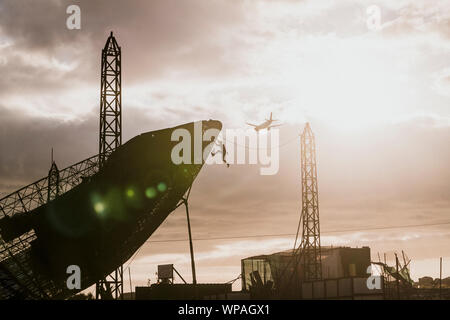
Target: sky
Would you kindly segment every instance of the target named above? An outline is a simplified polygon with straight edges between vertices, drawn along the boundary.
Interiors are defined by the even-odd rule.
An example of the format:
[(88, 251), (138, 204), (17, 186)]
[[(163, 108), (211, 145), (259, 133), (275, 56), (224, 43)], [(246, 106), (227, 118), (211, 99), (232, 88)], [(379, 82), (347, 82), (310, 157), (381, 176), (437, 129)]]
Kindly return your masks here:
[[(101, 50), (111, 30), (122, 48), (123, 114), (123, 141), (140, 133), (202, 119), (218, 119), (229, 129), (246, 129), (246, 122), (260, 123), (272, 112), (280, 122), (280, 168), (276, 175), (260, 176), (259, 165), (205, 166), (197, 178), (189, 200), (198, 282), (224, 282), (239, 276), (241, 258), (292, 248), (301, 207), (300, 149), (298, 136), (308, 121), (316, 135), (322, 245), (370, 246), (373, 260), (385, 252), (390, 260), (403, 249), (411, 260), (411, 272), (414, 279), (425, 275), (438, 276), (440, 256), (444, 257), (444, 277), (450, 275), (450, 2), (418, 0), (379, 1), (283, 0), (245, 0), (61, 1), (1, 0), (0, 8), (0, 197), (46, 175), (49, 169), (51, 148), (60, 169), (98, 152), (98, 122)], [(134, 285), (145, 285), (149, 278), (154, 284), (157, 264), (173, 263), (186, 280), (191, 280), (185, 211), (181, 208), (172, 213), (132, 260), (124, 265), (130, 267)], [(77, 3), (81, 10), (81, 29), (69, 30), (66, 26), (67, 6)], [(379, 13), (379, 24), (374, 21), (374, 12)]]

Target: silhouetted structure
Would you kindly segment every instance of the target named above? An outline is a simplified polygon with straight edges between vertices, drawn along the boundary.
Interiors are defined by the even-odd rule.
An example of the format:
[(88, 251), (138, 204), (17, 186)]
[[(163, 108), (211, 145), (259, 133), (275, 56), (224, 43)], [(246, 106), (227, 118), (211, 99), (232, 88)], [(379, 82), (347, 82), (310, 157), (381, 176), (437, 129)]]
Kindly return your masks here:
[[(38, 298), (42, 297), (47, 298), (51, 297), (53, 287), (49, 285), (50, 289), (46, 289), (47, 285), (43, 284), (37, 285), (37, 280), (30, 269), (30, 251), (31, 245), (37, 238), (36, 233), (33, 229), (25, 232), (17, 237), (7, 235), (10, 231), (7, 226), (1, 226), (9, 221), (8, 219), (17, 216), (22, 216), (27, 213), (46, 203), (48, 199), (49, 180), (47, 176), (0, 199), (0, 280), (0, 299), (17, 298)], [(93, 176), (98, 170), (98, 155), (91, 157), (59, 171), (59, 193), (62, 194), (70, 190), (81, 183), (85, 177)]]
[(303, 230), (302, 231), (302, 247), (304, 280), (318, 280), (322, 278), (321, 256), (320, 235), (319, 212), (317, 178), (316, 155), (315, 142), (314, 135), (310, 127), (309, 123), (307, 123), (301, 136), (301, 169), (302, 191), (302, 214), (301, 212)]
[[(99, 162), (101, 168), (110, 154), (118, 147), (122, 144), (122, 125), (121, 80), (121, 50), (112, 32), (111, 32), (102, 51), (101, 66), (101, 82), (100, 105), (100, 121), (99, 154)], [(118, 299), (123, 297), (123, 266), (121, 266), (105, 278), (96, 283), (96, 299)]]
[(162, 283), (160, 284), (156, 284), (146, 287), (136, 287), (136, 300), (187, 300), (202, 299), (208, 296), (223, 295), (230, 294), (232, 291), (232, 284), (174, 284)]
[(122, 141), (122, 133), (121, 86), (121, 49), (118, 45), (112, 31), (102, 51), (101, 68), (101, 83), (100, 106), (100, 129), (99, 146), (100, 168), (108, 157), (115, 149), (121, 145)]
[(48, 183), (47, 202), (48, 202), (56, 198), (59, 194), (59, 187), (60, 181), (59, 183), (60, 178), (59, 174), (59, 170), (56, 164), (52, 158), (52, 163), (48, 176)]
[[(241, 260), (242, 288), (243, 291), (251, 292), (252, 296), (261, 299), (274, 297), (295, 298), (301, 298), (301, 290), (303, 283), (309, 281), (302, 277), (304, 264), (297, 264), (295, 260), (299, 257), (292, 250), (288, 250), (267, 255), (254, 256)], [(322, 259), (321, 258), (322, 270), (321, 279), (341, 279), (354, 277), (367, 278), (367, 269), (370, 265), (370, 247), (357, 248), (343, 247), (321, 247)], [(299, 280), (292, 277), (292, 273), (299, 274)], [(274, 294), (278, 291), (278, 296)], [(292, 283), (293, 279), (297, 280)]]
[[(0, 299), (61, 299), (69, 297), (87, 288), (115, 270), (131, 257), (174, 209), (183, 204), (182, 197), (191, 186), (203, 164), (194, 164), (194, 153), (190, 159), (190, 163), (177, 165), (172, 162), (171, 151), (180, 142), (171, 140), (172, 131), (178, 129), (186, 130), (194, 137), (194, 122), (180, 126), (146, 133), (137, 136), (113, 151), (98, 172), (98, 155), (60, 171), (60, 196), (47, 203), (48, 176), (0, 200)], [(81, 271), (81, 290), (69, 290), (66, 285), (68, 265), (78, 265)], [(202, 133), (211, 128), (221, 130), (222, 126), (218, 120), (202, 121)], [(211, 141), (203, 141), (202, 153), (211, 151)], [(194, 140), (189, 145), (194, 151)]]

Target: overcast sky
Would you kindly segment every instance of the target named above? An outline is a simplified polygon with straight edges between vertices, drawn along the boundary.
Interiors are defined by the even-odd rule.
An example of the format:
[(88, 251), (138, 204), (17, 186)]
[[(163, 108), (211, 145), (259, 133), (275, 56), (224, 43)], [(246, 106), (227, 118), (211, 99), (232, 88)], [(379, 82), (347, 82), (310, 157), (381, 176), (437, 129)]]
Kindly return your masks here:
[[(145, 1), (51, 1), (1, 0), (0, 8), (0, 197), (47, 174), (50, 163), (50, 150), (54, 148), (56, 161), (61, 168), (95, 154), (98, 147), (98, 129), (100, 54), (109, 32), (113, 31), (122, 50), (123, 84), (123, 128), (125, 141), (139, 133), (201, 119), (220, 119), (226, 128), (243, 129), (246, 122), (260, 122), (271, 113), (285, 125), (280, 128), (280, 172), (275, 176), (261, 176), (257, 165), (205, 166), (196, 180), (190, 200), (193, 236), (198, 239), (262, 235), (295, 234), (300, 212), (301, 196), (298, 135), (308, 120), (316, 136), (322, 245), (371, 246), (372, 255), (405, 251), (412, 260), (412, 274), (414, 278), (427, 274), (437, 276), (440, 255), (444, 257), (444, 276), (450, 275), (450, 2), (418, 0), (324, 1), (159, 0)], [(240, 273), (240, 258), (287, 249), (293, 247), (294, 235), (257, 238), (195, 241), (199, 282), (229, 281)], [(131, 263), (134, 284), (145, 284), (150, 277), (154, 283), (157, 264), (173, 263), (186, 279), (190, 279), (188, 242), (148, 242)], [(172, 214), (149, 240), (153, 241), (187, 239), (185, 212), (180, 208)], [(66, 8), (77, 3), (81, 9), (81, 30), (68, 30)], [(380, 12), (380, 28), (370, 28), (367, 9), (375, 4)], [(441, 223), (447, 224), (409, 228), (336, 232), (342, 230)]]

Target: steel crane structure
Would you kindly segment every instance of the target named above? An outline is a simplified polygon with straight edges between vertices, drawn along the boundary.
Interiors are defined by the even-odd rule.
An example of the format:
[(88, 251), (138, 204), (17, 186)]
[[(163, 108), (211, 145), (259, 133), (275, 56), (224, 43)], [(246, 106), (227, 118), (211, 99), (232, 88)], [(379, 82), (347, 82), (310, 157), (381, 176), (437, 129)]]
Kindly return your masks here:
[(302, 247), (302, 267), (305, 280), (318, 280), (322, 279), (320, 234), (319, 211), (317, 176), (315, 137), (308, 122), (306, 124), (303, 132), (301, 135), (301, 170), (302, 192), (302, 210), (301, 214), (302, 226), (302, 239), (301, 243)]
[[(58, 291), (51, 283), (45, 284), (31, 272), (29, 259), (26, 253), (30, 248), (30, 244), (38, 237), (33, 229), (10, 241), (5, 241), (0, 235), (0, 297), (5, 299), (24, 296), (31, 298), (49, 298)], [(1, 199), (0, 200), (0, 219), (7, 217), (11, 218), (18, 214), (27, 213), (43, 205), (52, 200), (55, 188), (54, 182), (58, 180), (58, 194), (64, 194), (81, 183), (85, 179), (95, 174), (99, 168), (98, 161), (99, 157), (96, 155), (61, 170), (58, 170), (57, 176), (53, 164), (48, 177), (45, 177), (18, 190)], [(58, 177), (55, 181), (54, 177)]]
[[(111, 153), (122, 144), (122, 119), (121, 58), (121, 48), (118, 44), (112, 32), (111, 32), (102, 50), (101, 65), (101, 81), (100, 104), (100, 119), (99, 142), (99, 166), (102, 167)], [(121, 266), (111, 274), (96, 283), (96, 299), (116, 299), (123, 298), (123, 266)]]

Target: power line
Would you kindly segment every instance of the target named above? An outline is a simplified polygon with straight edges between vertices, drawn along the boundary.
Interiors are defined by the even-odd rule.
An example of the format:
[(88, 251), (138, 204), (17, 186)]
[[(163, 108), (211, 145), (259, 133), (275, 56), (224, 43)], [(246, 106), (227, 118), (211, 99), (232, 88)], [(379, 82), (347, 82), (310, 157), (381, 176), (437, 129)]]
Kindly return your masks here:
[(143, 246), (141, 246), (134, 254), (131, 258), (128, 264), (127, 265), (124, 269), (125, 270), (130, 267), (131, 264), (136, 257)]
[[(396, 229), (400, 229), (422, 227), (438, 226), (445, 225), (450, 225), (450, 221), (445, 221), (443, 222), (426, 224), (404, 225), (395, 226), (373, 227), (361, 227), (352, 229), (330, 230), (320, 232), (323, 234), (338, 233), (349, 232), (370, 231), (381, 230)], [(236, 236), (218, 237), (200, 238), (192, 239), (196, 241), (227, 240), (240, 239), (261, 238), (274, 237), (287, 237), (294, 236), (297, 234), (291, 233), (286, 233), (282, 234), (266, 234), (256, 235)], [(188, 241), (188, 239), (167, 239), (165, 240), (148, 240), (144, 243), (160, 243), (181, 242)], [(136, 257), (143, 246), (141, 246), (135, 253), (125, 268), (128, 268)]]
[(277, 148), (281, 148), (293, 142), (299, 138), (299, 136), (297, 136), (295, 137), (275, 146), (271, 147), (261, 148), (259, 146), (255, 148), (256, 147), (252, 147), (245, 145), (243, 145), (234, 141), (234, 138), (233, 141), (228, 140), (224, 137), (222, 137), (222, 141), (223, 140), (226, 142), (231, 143), (238, 146), (242, 147), (249, 150), (260, 150), (258, 149), (265, 150), (269, 150)]
[[(445, 225), (449, 225), (450, 221), (446, 221), (444, 222), (427, 224), (405, 225), (394, 226), (374, 227), (363, 227), (351, 229), (345, 229), (335, 230), (323, 231), (320, 233), (326, 234), (335, 233), (352, 232), (367, 231), (408, 228), (423, 227)], [(192, 239), (195, 241), (202, 241), (221, 240), (244, 239), (252, 238), (273, 237), (282, 237), (295, 236), (295, 233), (286, 233), (282, 234), (266, 234), (256, 235), (236, 236), (216, 237), (200, 238)], [(167, 239), (165, 240), (147, 240), (146, 243), (158, 243), (181, 242), (188, 241), (188, 239)]]

